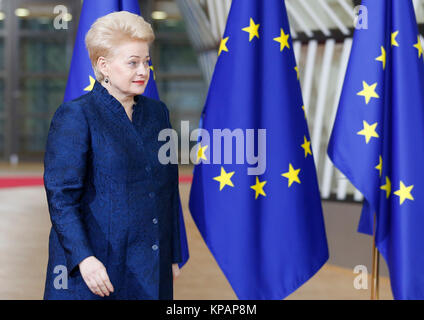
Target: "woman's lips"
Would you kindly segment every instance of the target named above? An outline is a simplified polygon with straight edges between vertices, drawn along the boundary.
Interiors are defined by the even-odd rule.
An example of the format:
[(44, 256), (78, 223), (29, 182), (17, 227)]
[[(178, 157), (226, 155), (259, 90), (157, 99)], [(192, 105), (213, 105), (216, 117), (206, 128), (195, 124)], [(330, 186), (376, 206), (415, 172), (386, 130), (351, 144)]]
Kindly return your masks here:
[(141, 85), (144, 85), (145, 81), (133, 81), (133, 83)]

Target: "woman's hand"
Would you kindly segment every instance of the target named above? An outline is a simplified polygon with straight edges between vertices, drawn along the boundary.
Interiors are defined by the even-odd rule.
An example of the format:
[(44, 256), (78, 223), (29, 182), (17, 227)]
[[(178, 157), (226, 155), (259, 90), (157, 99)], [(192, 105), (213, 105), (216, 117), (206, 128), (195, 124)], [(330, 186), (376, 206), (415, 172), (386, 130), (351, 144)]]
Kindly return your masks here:
[(104, 265), (94, 256), (91, 256), (86, 258), (79, 263), (80, 272), (85, 282), (88, 287), (93, 293), (102, 297), (107, 296), (114, 291), (113, 287), (110, 281)]
[(181, 272), (179, 268), (178, 264), (172, 264), (172, 266), (173, 280), (175, 280), (181, 273)]

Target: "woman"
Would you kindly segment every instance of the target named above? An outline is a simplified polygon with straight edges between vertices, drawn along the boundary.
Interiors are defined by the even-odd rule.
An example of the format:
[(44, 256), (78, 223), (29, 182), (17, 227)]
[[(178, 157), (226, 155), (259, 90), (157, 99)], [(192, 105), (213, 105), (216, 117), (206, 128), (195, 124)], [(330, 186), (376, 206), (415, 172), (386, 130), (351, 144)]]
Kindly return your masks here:
[(173, 279), (179, 274), (178, 263), (182, 261), (179, 237), (179, 215), (178, 170), (177, 165), (161, 165), (158, 160), (158, 135), (161, 130), (170, 127), (167, 108), (163, 103), (143, 96), (149, 77), (149, 46), (155, 38), (151, 26), (139, 16), (125, 11), (111, 13), (98, 19), (87, 33), (85, 41), (97, 80), (91, 92), (60, 106), (53, 117), (49, 131), (44, 162), (45, 167), (44, 180), (52, 225), (49, 240), (49, 255), (44, 299), (173, 299)]

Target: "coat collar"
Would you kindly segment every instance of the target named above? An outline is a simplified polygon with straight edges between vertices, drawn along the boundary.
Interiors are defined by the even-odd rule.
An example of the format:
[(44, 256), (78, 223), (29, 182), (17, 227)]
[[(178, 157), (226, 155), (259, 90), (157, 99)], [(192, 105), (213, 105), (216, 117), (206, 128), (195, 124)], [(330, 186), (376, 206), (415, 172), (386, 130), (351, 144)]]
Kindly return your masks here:
[[(120, 112), (124, 110), (122, 105), (116, 98), (112, 96), (102, 84), (96, 80), (93, 87), (92, 91), (91, 91), (95, 98), (97, 102), (109, 108), (109, 109), (115, 113)], [(134, 96), (134, 102), (135, 100), (134, 108), (138, 108), (141, 103), (141, 95), (138, 95)]]

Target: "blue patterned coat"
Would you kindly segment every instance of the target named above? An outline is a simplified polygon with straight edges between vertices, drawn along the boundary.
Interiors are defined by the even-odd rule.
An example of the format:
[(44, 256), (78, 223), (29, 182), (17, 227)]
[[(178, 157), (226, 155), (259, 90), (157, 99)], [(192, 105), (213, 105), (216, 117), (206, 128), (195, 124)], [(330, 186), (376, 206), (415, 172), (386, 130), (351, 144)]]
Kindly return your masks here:
[[(129, 119), (123, 107), (97, 80), (92, 91), (74, 100), (62, 104), (54, 114), (48, 136), (44, 161), (44, 182), (52, 225), (49, 238), (49, 256), (45, 286), (44, 299), (173, 299), (172, 263), (181, 262), (181, 251), (179, 239), (179, 211), (178, 168), (176, 164), (162, 165), (158, 159), (158, 151), (162, 143), (158, 141), (159, 130), (170, 127), (167, 107), (163, 103), (140, 95), (136, 96), (132, 123)], [(93, 255), (104, 264), (115, 290), (109, 297), (102, 297), (92, 294), (81, 276), (78, 265), (83, 259)], [(63, 279), (63, 270), (67, 271), (67, 284)]]

